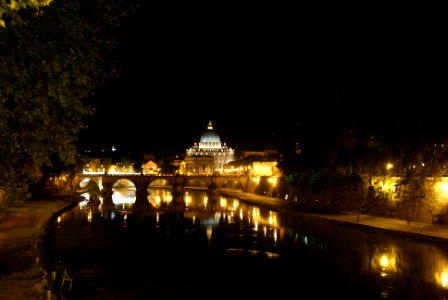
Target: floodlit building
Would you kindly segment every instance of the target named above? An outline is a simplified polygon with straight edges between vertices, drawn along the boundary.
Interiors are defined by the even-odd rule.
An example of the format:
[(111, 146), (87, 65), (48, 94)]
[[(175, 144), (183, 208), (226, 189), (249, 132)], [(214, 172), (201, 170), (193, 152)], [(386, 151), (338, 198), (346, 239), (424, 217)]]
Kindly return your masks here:
[(185, 166), (184, 172), (187, 174), (195, 174), (210, 175), (216, 172), (222, 173), (225, 165), (234, 160), (234, 150), (226, 145), (226, 143), (222, 143), (218, 134), (214, 130), (211, 121), (210, 121), (205, 132), (201, 136), (199, 143), (195, 142), (193, 146), (186, 151)]
[(143, 174), (148, 175), (157, 175), (158, 173), (158, 166), (154, 161), (150, 160), (149, 161), (144, 164), (143, 164), (142, 168)]

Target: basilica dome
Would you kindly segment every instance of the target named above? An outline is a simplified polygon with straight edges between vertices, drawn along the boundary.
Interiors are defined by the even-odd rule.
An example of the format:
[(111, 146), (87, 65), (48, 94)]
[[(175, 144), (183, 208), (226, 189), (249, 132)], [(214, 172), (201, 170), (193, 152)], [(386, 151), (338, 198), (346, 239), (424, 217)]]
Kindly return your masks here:
[(185, 163), (185, 174), (205, 174), (209, 175), (215, 172), (223, 172), (223, 166), (234, 160), (234, 150), (226, 145), (226, 143), (222, 143), (218, 134), (213, 129), (212, 123), (210, 121), (206, 129), (201, 136), (199, 143), (195, 142), (191, 148), (187, 149)]
[(219, 143), (220, 146), (221, 144), (220, 137), (213, 129), (211, 122), (209, 122), (207, 129), (202, 135), (200, 139), (200, 142), (203, 143)]

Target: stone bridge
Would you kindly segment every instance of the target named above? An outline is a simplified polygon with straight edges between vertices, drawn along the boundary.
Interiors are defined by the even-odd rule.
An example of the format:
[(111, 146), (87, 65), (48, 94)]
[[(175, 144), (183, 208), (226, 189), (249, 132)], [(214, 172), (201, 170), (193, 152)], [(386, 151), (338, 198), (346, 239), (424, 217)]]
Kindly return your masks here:
[(211, 192), (215, 192), (221, 189), (228, 189), (241, 190), (244, 192), (253, 192), (251, 186), (251, 181), (248, 175), (240, 176), (200, 175), (154, 175), (132, 174), (77, 174), (71, 184), (73, 192), (78, 192), (81, 182), (87, 182), (91, 180), (97, 184), (105, 202), (112, 202), (113, 189), (115, 184), (125, 179), (133, 183), (136, 189), (136, 200), (145, 199), (148, 194), (148, 188), (172, 188), (173, 197), (183, 196), (185, 189), (191, 188), (198, 189), (203, 189)]

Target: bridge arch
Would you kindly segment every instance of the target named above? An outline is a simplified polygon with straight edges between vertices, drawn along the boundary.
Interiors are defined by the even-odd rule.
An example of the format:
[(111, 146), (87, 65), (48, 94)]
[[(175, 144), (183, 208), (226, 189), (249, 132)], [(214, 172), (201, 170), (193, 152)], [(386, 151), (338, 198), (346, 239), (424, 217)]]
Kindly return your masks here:
[(135, 187), (135, 192), (137, 199), (149, 199), (150, 191), (151, 188), (160, 187), (171, 189), (172, 196), (178, 198), (185, 192), (185, 188), (190, 189), (207, 189), (219, 192), (219, 189), (234, 189), (241, 190), (245, 192), (250, 188), (250, 180), (248, 176), (234, 176), (222, 175), (224, 176), (215, 175), (211, 176), (207, 175), (195, 175), (191, 176), (185, 175), (155, 175), (133, 174), (78, 174), (72, 182), (74, 182), (72, 192), (79, 190), (79, 184), (91, 180), (97, 185), (103, 198), (107, 203), (112, 204), (112, 196), (115, 192), (113, 188), (117, 181), (124, 179), (129, 180)]
[(218, 186), (218, 189), (231, 189), (244, 191), (244, 187), (239, 180), (235, 179), (236, 178), (232, 178), (230, 179), (221, 181)]

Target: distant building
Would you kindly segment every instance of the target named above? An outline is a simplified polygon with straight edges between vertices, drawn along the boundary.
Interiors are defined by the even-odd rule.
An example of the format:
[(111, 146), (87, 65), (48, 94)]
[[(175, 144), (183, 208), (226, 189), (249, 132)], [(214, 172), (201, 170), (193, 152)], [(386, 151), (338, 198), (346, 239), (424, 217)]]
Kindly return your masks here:
[(269, 161), (271, 162), (253, 162), (252, 165), (251, 176), (257, 177), (264, 176), (281, 176), (281, 173), (277, 166), (277, 162), (273, 161)]
[(218, 134), (213, 129), (212, 123), (210, 121), (205, 132), (201, 136), (199, 143), (195, 142), (193, 146), (186, 151), (185, 166), (182, 171), (186, 174), (212, 174), (215, 172), (222, 172), (225, 165), (234, 160), (234, 150), (226, 145), (226, 143), (222, 143)]
[(158, 174), (159, 170), (158, 171), (158, 166), (154, 161), (150, 160), (146, 162), (142, 167), (143, 174), (148, 175), (154, 175)]
[(242, 157), (244, 158), (254, 156), (266, 157), (271, 156), (275, 156), (278, 154), (276, 149), (266, 149), (264, 150), (259, 151), (257, 150), (244, 150), (242, 153)]

